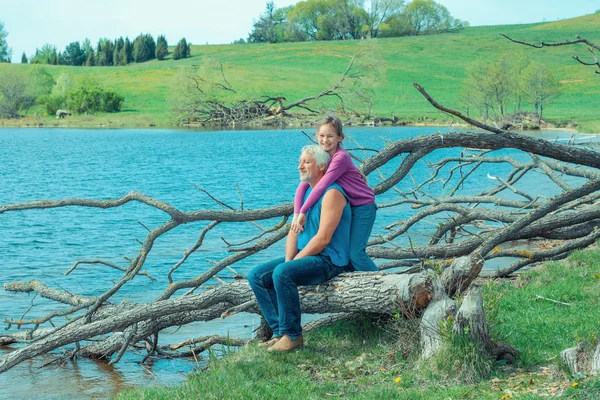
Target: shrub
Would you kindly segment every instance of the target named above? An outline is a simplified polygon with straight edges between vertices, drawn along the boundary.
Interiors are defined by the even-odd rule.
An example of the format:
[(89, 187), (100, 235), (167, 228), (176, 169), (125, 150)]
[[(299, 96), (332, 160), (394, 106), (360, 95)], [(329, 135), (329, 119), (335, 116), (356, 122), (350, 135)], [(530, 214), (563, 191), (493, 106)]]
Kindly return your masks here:
[(119, 112), (124, 102), (124, 96), (112, 91), (104, 91), (102, 98), (102, 110), (105, 112)]
[(46, 112), (50, 115), (55, 115), (57, 110), (65, 108), (66, 104), (66, 95), (56, 95), (48, 95), (41, 97), (38, 101), (45, 106)]

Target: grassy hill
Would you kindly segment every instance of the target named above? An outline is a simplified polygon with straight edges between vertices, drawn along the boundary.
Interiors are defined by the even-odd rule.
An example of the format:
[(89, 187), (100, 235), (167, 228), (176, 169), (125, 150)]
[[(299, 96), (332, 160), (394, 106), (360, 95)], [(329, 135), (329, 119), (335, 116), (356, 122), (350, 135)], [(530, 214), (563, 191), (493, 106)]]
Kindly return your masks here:
[[(533, 58), (548, 65), (560, 83), (563, 93), (545, 109), (545, 118), (560, 125), (575, 121), (580, 124), (579, 129), (588, 132), (600, 132), (598, 113), (600, 106), (600, 78), (591, 67), (582, 66), (570, 57), (574, 55), (590, 58), (585, 45), (535, 49), (514, 44), (498, 35), (504, 33), (517, 39), (538, 43), (542, 41), (563, 41), (580, 35), (599, 44), (600, 12), (574, 19), (538, 24), (473, 27), (454, 33), (433, 36), (378, 39), (369, 42), (384, 72), (379, 85), (375, 88), (376, 100), (373, 110), (375, 117), (396, 115), (400, 118), (415, 121), (426, 117), (428, 122), (448, 122), (449, 117), (432, 108), (410, 84), (414, 81), (420, 83), (440, 102), (448, 106), (459, 108), (458, 98), (469, 64), (478, 58), (496, 60), (504, 53), (525, 52)], [(257, 95), (268, 94), (282, 96), (292, 100), (315, 94), (328, 87), (337, 80), (348, 64), (348, 57), (358, 51), (362, 41), (337, 41), (273, 44), (219, 45), (192, 46), (192, 57), (184, 60), (153, 61), (121, 67), (80, 67), (46, 66), (54, 78), (66, 71), (73, 77), (88, 73), (107, 88), (117, 90), (126, 97), (124, 112), (97, 116), (76, 116), (60, 124), (125, 126), (172, 125), (172, 119), (168, 112), (173, 91), (176, 87), (178, 70), (186, 68), (194, 69), (209, 57), (216, 58), (223, 63), (228, 79), (235, 88), (243, 92)], [(0, 74), (10, 69), (27, 70), (31, 65), (0, 64)], [(58, 122), (51, 115), (41, 122), (50, 126)], [(36, 122), (32, 119), (27, 119), (20, 124)]]

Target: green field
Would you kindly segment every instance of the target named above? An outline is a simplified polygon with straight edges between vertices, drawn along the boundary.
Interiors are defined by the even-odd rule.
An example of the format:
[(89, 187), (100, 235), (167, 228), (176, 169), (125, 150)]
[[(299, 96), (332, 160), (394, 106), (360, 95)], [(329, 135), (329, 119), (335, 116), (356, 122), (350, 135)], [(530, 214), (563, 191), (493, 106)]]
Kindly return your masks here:
[[(404, 120), (446, 123), (450, 121), (449, 117), (432, 108), (410, 84), (417, 81), (436, 99), (447, 106), (459, 108), (458, 97), (466, 75), (466, 68), (476, 59), (496, 60), (506, 53), (525, 52), (534, 59), (546, 64), (560, 82), (563, 93), (545, 109), (545, 119), (562, 126), (572, 122), (579, 123), (578, 129), (585, 132), (600, 132), (600, 75), (594, 73), (594, 69), (581, 65), (572, 59), (571, 55), (578, 55), (588, 61), (592, 61), (585, 45), (580, 45), (535, 49), (514, 44), (498, 35), (504, 33), (514, 38), (532, 42), (573, 40), (579, 35), (600, 44), (600, 12), (574, 19), (538, 24), (471, 27), (458, 32), (439, 35), (368, 40), (372, 52), (383, 72), (375, 89), (374, 116), (387, 117), (395, 115)], [(192, 46), (192, 58), (175, 61), (169, 57), (163, 61), (153, 61), (121, 67), (83, 67), (45, 66), (55, 78), (66, 71), (74, 78), (82, 74), (89, 74), (105, 87), (122, 93), (125, 97), (124, 111), (119, 114), (75, 116), (59, 123), (75, 126), (150, 126), (168, 126), (174, 123), (169, 111), (173, 94), (177, 89), (177, 74), (182, 69), (195, 69), (210, 57), (222, 61), (229, 81), (239, 91), (257, 96), (267, 94), (286, 97), (290, 101), (316, 94), (336, 82), (348, 64), (348, 57), (356, 53), (365, 41), (335, 41), (273, 44), (219, 45)], [(58, 123), (52, 116), (44, 116), (40, 106), (29, 111), (28, 118), (16, 123), (21, 125), (41, 123), (48, 127)], [(24, 71), (32, 65), (0, 64), (0, 74), (10, 69)], [(0, 125), (16, 124), (3, 120)], [(37, 110), (37, 119), (32, 117)]]

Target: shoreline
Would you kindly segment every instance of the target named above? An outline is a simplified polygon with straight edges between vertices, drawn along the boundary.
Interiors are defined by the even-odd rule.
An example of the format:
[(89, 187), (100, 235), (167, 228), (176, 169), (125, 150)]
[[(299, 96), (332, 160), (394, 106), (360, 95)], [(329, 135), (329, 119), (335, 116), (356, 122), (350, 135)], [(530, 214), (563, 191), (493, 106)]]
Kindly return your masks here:
[[(51, 118), (39, 119), (28, 117), (18, 120), (12, 120), (0, 119), (0, 128), (21, 128), (25, 129), (38, 128), (88, 129), (182, 129), (187, 130), (194, 129), (218, 131), (247, 130), (270, 130), (297, 129), (316, 126), (318, 121), (311, 118), (295, 118), (291, 121), (282, 121), (278, 123), (258, 123), (261, 121), (255, 121), (245, 124), (227, 126), (215, 124), (195, 124), (177, 125), (166, 123), (133, 121), (129, 123), (106, 120), (92, 116), (90, 121), (90, 116), (82, 116), (89, 121), (79, 121), (77, 117), (73, 118), (67, 122), (66, 120), (55, 120)], [(440, 121), (424, 122), (418, 121), (401, 120), (394, 124), (386, 122), (377, 124), (372, 120), (361, 122), (349, 120), (344, 121), (345, 127), (453, 127), (464, 129), (484, 130), (466, 123), (446, 122)], [(574, 123), (572, 127), (557, 126), (551, 123), (545, 123), (536, 129), (510, 129), (509, 132), (530, 132), (551, 130), (555, 131), (574, 132), (587, 135), (600, 135), (600, 132), (584, 132), (577, 129), (579, 123)]]

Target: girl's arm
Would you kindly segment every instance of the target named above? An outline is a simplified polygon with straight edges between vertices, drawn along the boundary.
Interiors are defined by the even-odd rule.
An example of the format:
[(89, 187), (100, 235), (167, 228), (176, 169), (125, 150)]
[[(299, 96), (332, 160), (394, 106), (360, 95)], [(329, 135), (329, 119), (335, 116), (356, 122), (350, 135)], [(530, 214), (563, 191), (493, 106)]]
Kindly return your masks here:
[(338, 152), (333, 156), (325, 174), (316, 186), (312, 190), (306, 201), (300, 209), (300, 214), (306, 214), (309, 209), (315, 204), (329, 186), (335, 182), (338, 178), (348, 171), (354, 166), (348, 154), (344, 152)]
[(295, 195), (294, 204), (294, 214), (292, 220), (291, 226), (291, 230), (297, 234), (302, 232), (305, 221), (305, 215), (300, 213), (300, 209), (302, 205), (306, 191), (308, 190), (309, 184), (306, 182), (301, 182), (298, 187)]
[(294, 214), (299, 214), (303, 203), (305, 194), (308, 189), (309, 185), (307, 182), (301, 182), (298, 186), (295, 194), (294, 203)]

